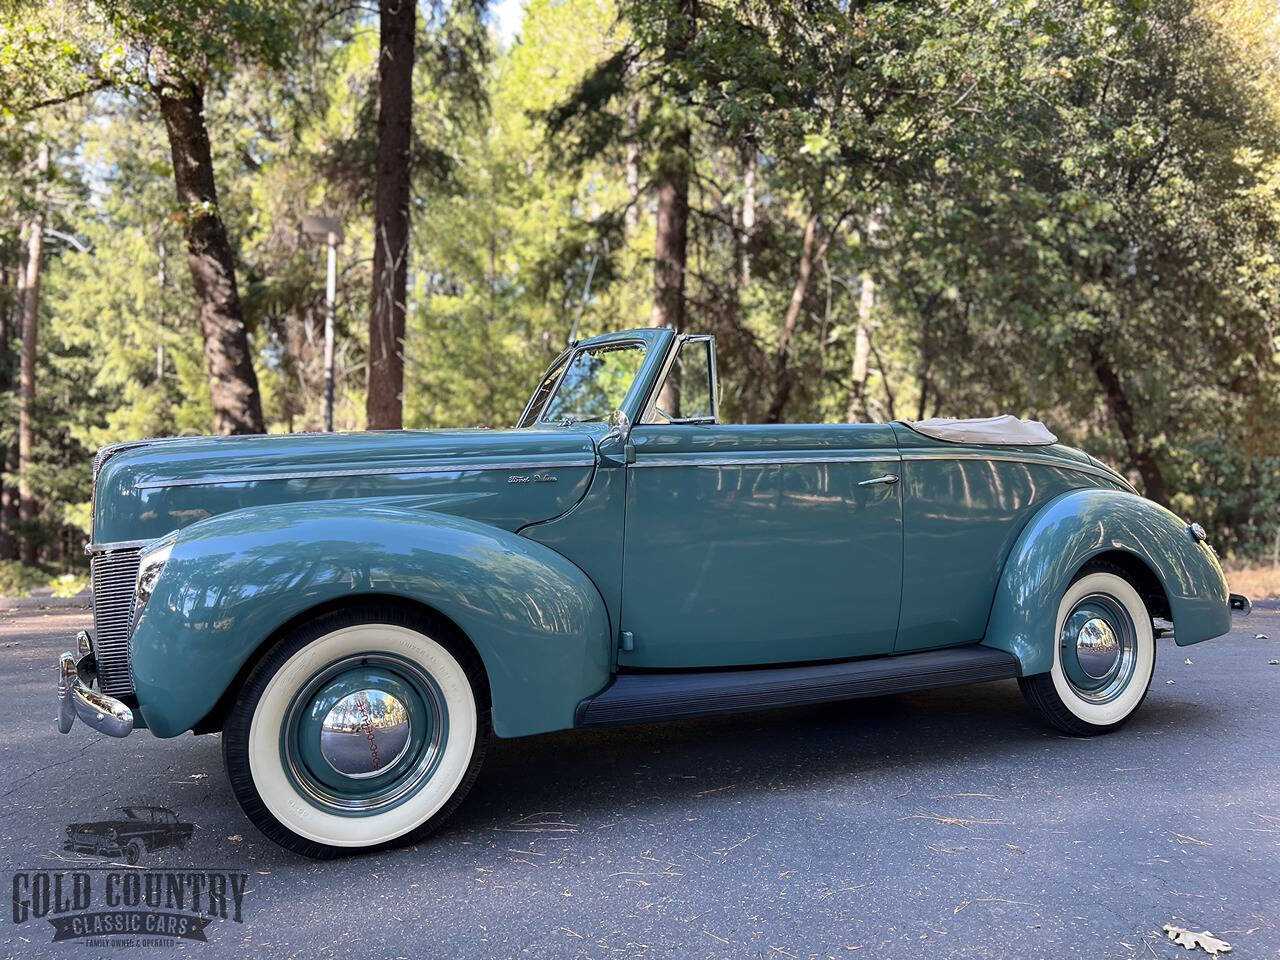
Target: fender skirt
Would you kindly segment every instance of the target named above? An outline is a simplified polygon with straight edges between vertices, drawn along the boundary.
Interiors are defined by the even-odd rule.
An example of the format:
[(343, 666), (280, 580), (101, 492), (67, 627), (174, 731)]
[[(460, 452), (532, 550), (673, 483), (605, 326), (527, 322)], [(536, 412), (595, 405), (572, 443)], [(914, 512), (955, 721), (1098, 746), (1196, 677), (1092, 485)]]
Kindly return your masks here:
[(1226, 582), (1214, 551), (1191, 536), (1186, 523), (1164, 508), (1132, 493), (1102, 489), (1084, 489), (1068, 492), (1047, 503), (1029, 522), (1012, 548), (998, 586), (984, 644), (1013, 654), (1019, 660), (1023, 676), (1046, 672), (1052, 668), (1057, 614), (1061, 597), (1079, 569), (1092, 558), (1117, 550), (1142, 560), (1160, 581), (1168, 598), (1177, 645), (1187, 645), (1228, 633), (1231, 623)]
[(324, 603), (375, 596), (402, 598), (429, 606), (453, 621), (477, 648), (489, 679), (495, 733), (511, 737), (572, 727), (577, 703), (604, 687), (610, 678), (611, 648), (607, 614), (598, 590), (578, 567), (545, 546), (498, 528), (453, 516), (387, 506), (336, 501), (253, 507), (213, 517), (182, 529), (131, 642), (131, 666), (140, 709), (148, 727), (160, 738), (178, 735), (204, 719), (259, 647), (284, 625)]

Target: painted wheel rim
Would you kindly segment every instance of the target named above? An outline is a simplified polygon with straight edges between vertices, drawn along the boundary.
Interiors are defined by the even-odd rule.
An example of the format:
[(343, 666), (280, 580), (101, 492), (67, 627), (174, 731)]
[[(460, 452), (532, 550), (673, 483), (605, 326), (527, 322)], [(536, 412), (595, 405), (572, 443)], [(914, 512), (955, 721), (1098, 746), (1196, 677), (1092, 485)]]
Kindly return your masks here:
[(408, 800), (429, 781), (442, 756), (448, 735), (448, 712), (442, 692), (430, 674), (408, 660), (390, 653), (373, 653), (339, 659), (312, 675), (291, 700), (281, 732), (280, 749), (284, 771), (303, 798), (320, 810), (346, 816), (365, 816), (385, 811)]
[(1128, 611), (1120, 601), (1106, 594), (1096, 593), (1085, 596), (1074, 605), (1064, 621), (1060, 636), (1060, 659), (1064, 674), (1073, 692), (1083, 699), (1093, 703), (1106, 703), (1118, 696), (1128, 685), (1134, 674), (1137, 661), (1137, 631)]

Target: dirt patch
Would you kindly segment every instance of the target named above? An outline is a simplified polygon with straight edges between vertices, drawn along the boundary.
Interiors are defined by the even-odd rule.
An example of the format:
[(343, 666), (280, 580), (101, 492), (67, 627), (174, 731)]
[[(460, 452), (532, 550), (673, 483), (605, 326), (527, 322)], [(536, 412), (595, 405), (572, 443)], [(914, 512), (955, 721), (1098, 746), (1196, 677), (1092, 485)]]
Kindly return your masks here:
[(1227, 570), (1226, 575), (1230, 590), (1247, 596), (1252, 600), (1280, 598), (1280, 567), (1269, 565), (1243, 567)]

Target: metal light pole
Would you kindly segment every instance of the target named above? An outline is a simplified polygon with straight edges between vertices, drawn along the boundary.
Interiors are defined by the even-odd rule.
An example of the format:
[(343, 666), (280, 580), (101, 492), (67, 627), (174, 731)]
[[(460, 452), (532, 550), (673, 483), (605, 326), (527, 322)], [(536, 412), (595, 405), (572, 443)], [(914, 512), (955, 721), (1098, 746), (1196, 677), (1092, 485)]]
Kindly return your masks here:
[(303, 217), (301, 228), (304, 235), (313, 240), (325, 240), (327, 244), (327, 271), (325, 333), (324, 350), (325, 390), (324, 430), (331, 433), (334, 428), (334, 331), (336, 300), (336, 280), (337, 246), (343, 241), (343, 232), (340, 222), (334, 218), (317, 215), (308, 215)]

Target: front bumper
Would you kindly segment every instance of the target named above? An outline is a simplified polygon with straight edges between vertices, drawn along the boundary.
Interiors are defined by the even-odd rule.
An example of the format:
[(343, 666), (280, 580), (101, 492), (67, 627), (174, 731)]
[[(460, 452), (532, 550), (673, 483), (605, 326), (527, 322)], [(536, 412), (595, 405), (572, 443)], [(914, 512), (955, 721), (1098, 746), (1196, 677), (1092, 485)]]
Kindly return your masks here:
[(91, 837), (77, 836), (68, 839), (62, 848), (66, 851), (81, 854), (86, 854), (94, 856), (117, 857), (122, 855), (124, 851), (118, 841), (110, 840), (104, 837)]
[(58, 726), (61, 733), (69, 733), (77, 717), (92, 729), (109, 736), (120, 738), (128, 736), (134, 728), (133, 712), (125, 703), (92, 688), (96, 675), (96, 665), (91, 640), (87, 632), (81, 631), (76, 636), (77, 655), (65, 651), (59, 658), (58, 704)]

